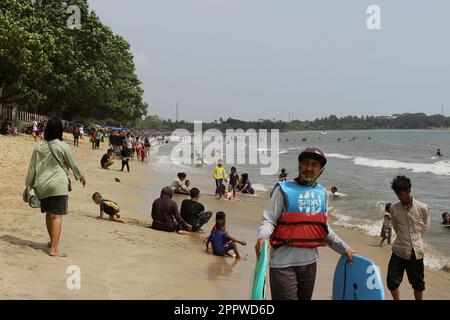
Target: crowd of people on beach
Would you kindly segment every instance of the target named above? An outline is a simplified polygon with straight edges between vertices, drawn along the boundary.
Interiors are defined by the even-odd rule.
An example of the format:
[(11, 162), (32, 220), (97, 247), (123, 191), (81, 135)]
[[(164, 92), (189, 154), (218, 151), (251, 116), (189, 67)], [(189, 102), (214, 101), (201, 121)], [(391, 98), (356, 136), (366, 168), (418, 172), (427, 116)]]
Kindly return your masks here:
[[(65, 125), (61, 119), (52, 118), (44, 123), (33, 118), (31, 125), (31, 134), (36, 142), (41, 141), (34, 149), (30, 163), (26, 180), (26, 187), (23, 198), (34, 208), (39, 207), (42, 213), (46, 213), (46, 224), (50, 240), (48, 244), (50, 256), (66, 256), (65, 253), (61, 253), (58, 249), (62, 226), (62, 217), (68, 213), (68, 199), (69, 193), (72, 189), (72, 184), (69, 175), (69, 169), (73, 172), (75, 179), (80, 181), (84, 187), (86, 183), (86, 179), (70, 147), (71, 141), (65, 137), (64, 133), (73, 135), (73, 146), (78, 147), (85, 134), (83, 125)], [(128, 161), (135, 158), (142, 162), (150, 155), (150, 138), (161, 132), (156, 130), (132, 131), (118, 133), (112, 130), (90, 127), (87, 132), (92, 144), (92, 149), (98, 149), (105, 136), (109, 137), (108, 152), (101, 157), (100, 168), (107, 169), (113, 165), (116, 158), (122, 159), (122, 172), (125, 167), (130, 171)], [(99, 219), (107, 215), (111, 221), (126, 223), (119, 214), (120, 210), (119, 205), (113, 201), (103, 199), (99, 192), (95, 192), (92, 196), (92, 200), (100, 207)], [(161, 141), (165, 141), (166, 136), (157, 138)], [(117, 183), (121, 181), (116, 178)]]
[[(223, 162), (219, 160), (213, 172), (213, 176), (215, 183), (215, 195), (220, 199), (236, 200), (236, 193), (239, 192), (243, 194), (247, 194), (254, 195), (255, 191), (252, 186), (251, 182), (247, 173), (243, 173), (239, 178), (236, 167), (231, 167), (231, 171), (228, 176), (225, 169), (223, 166)], [(223, 182), (229, 183), (228, 187), (227, 189)]]
[[(264, 241), (269, 241), (271, 247), (270, 268), (270, 280), (272, 299), (309, 300), (313, 295), (317, 266), (319, 247), (327, 246), (339, 254), (347, 257), (351, 263), (355, 251), (333, 231), (327, 220), (329, 192), (317, 182), (325, 170), (327, 162), (325, 154), (317, 148), (306, 148), (298, 157), (298, 175), (290, 181), (286, 169), (282, 169), (277, 182), (263, 211), (254, 252), (259, 257)], [(50, 256), (65, 256), (58, 248), (61, 233), (62, 217), (68, 213), (68, 195), (72, 188), (68, 173), (70, 169), (82, 185), (86, 186), (86, 179), (68, 143), (62, 139), (64, 128), (61, 120), (53, 118), (48, 121), (43, 134), (43, 143), (38, 144), (32, 154), (25, 185), (24, 198), (30, 200), (32, 195), (37, 195), (41, 212), (46, 214), (46, 224), (50, 240), (48, 244)], [(386, 241), (391, 244), (392, 229), (397, 234), (392, 246), (392, 254), (389, 262), (386, 283), (394, 299), (400, 299), (399, 289), (405, 270), (413, 288), (415, 299), (422, 299), (425, 288), (424, 275), (424, 252), (423, 237), (430, 227), (430, 212), (427, 205), (415, 199), (411, 194), (412, 184), (406, 176), (397, 176), (392, 180), (391, 187), (399, 201), (385, 206), (380, 246)], [(159, 197), (153, 202), (151, 210), (151, 229), (188, 235), (193, 232), (206, 233), (203, 227), (211, 220), (213, 213), (200, 202), (201, 194), (199, 188), (191, 188), (186, 173), (180, 172), (171, 185), (163, 188)], [(246, 246), (246, 242), (230, 236), (226, 226), (226, 213), (219, 210), (215, 216), (215, 224), (204, 241), (207, 252), (211, 243), (213, 255), (234, 256), (237, 260), (242, 257), (237, 248), (237, 244)], [(242, 174), (240, 179), (235, 166), (227, 176), (223, 163), (219, 162), (213, 170), (216, 198), (234, 199), (237, 192), (252, 194), (250, 181), (247, 174)], [(122, 160), (122, 171), (132, 157), (130, 149), (137, 155), (138, 145), (132, 142), (141, 139), (131, 133), (123, 134), (110, 133), (108, 152), (102, 157), (101, 167), (105, 169), (111, 166), (118, 152)], [(90, 196), (100, 210), (98, 218), (102, 219), (106, 214), (112, 222), (126, 223), (120, 214), (120, 208), (117, 202), (104, 199), (99, 191)], [(182, 201), (180, 209), (173, 199), (175, 193), (190, 197)], [(446, 211), (442, 216), (443, 224), (450, 225), (450, 216)], [(340, 197), (337, 188), (333, 187), (330, 195)], [(223, 182), (229, 182), (227, 189)], [(140, 150), (145, 146), (145, 138)]]

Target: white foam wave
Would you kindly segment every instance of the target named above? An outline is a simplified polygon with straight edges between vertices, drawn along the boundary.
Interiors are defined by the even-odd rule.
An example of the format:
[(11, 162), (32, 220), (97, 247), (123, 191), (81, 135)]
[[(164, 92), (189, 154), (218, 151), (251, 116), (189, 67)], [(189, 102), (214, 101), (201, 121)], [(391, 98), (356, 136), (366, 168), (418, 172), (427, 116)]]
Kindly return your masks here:
[(353, 161), (356, 165), (364, 166), (385, 168), (394, 169), (405, 169), (410, 170), (417, 173), (432, 173), (436, 175), (449, 176), (450, 174), (450, 161), (445, 160), (430, 164), (424, 163), (409, 163), (393, 160), (380, 160), (360, 157), (356, 157)]
[(268, 192), (269, 190), (269, 188), (263, 184), (259, 183), (254, 183), (256, 184), (252, 184), (253, 189), (257, 192)]
[(344, 155), (340, 154), (330, 153), (331, 154), (326, 154), (326, 157), (341, 159), (354, 159), (354, 157)]
[(337, 192), (333, 193), (335, 194), (331, 193), (330, 194), (331, 196), (337, 199), (340, 198), (348, 197), (346, 196), (348, 195), (343, 193)]
[(194, 169), (183, 163), (180, 160), (172, 159), (172, 157), (163, 155), (159, 155), (158, 157), (157, 155), (157, 161), (153, 164), (165, 167), (174, 168), (185, 169), (194, 170)]
[(403, 169), (410, 170), (416, 173), (431, 173), (437, 175), (446, 176), (450, 176), (450, 160), (444, 160), (432, 163), (410, 163), (394, 160), (378, 159), (374, 159), (362, 157), (353, 157), (335, 153), (331, 153), (326, 155), (327, 157), (341, 159), (346, 159), (353, 160), (354, 165), (373, 167), (391, 169)]
[(363, 231), (367, 234), (371, 236), (378, 236), (380, 233), (382, 225), (382, 221), (361, 220), (357, 222), (353, 220), (350, 216), (348, 216), (341, 214), (335, 211), (332, 215), (336, 218), (335, 224), (346, 228), (353, 229), (357, 229)]
[[(260, 152), (276, 151), (277, 151), (281, 150), (277, 148), (278, 149), (272, 148), (274, 149), (268, 148), (257, 148), (256, 150)], [(252, 147), (251, 149), (253, 149)]]
[[(349, 216), (338, 213), (335, 209), (331, 214), (336, 220), (335, 224), (342, 227), (353, 230), (357, 230), (362, 231), (366, 234), (375, 237), (379, 237), (382, 225), (382, 221), (376, 221), (364, 220), (356, 221)], [(450, 264), (450, 260), (438, 252), (430, 245), (425, 245), (425, 256), (424, 263), (426, 267), (437, 270), (441, 270)], [(393, 242), (395, 239), (395, 232), (393, 231), (392, 240)]]
[(280, 151), (279, 154), (285, 154), (289, 152), (286, 150), (282, 150), (284, 151)]

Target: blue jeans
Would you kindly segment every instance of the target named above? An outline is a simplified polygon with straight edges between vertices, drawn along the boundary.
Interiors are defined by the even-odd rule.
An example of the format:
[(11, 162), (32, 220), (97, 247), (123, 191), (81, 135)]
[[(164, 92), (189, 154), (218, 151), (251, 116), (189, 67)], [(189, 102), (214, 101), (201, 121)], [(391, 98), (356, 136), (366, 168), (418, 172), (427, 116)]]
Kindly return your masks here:
[(218, 179), (220, 180), (215, 180), (216, 184), (216, 188), (215, 193), (216, 195), (220, 193), (220, 186), (223, 185), (223, 179)]

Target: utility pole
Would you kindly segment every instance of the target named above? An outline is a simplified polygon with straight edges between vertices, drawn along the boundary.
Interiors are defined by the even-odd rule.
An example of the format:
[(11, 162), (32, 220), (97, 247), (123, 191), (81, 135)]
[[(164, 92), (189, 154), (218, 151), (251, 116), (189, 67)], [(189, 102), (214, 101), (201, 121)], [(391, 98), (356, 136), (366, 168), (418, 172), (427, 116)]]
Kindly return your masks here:
[(178, 123), (179, 119), (179, 105), (177, 101), (176, 106), (176, 123)]

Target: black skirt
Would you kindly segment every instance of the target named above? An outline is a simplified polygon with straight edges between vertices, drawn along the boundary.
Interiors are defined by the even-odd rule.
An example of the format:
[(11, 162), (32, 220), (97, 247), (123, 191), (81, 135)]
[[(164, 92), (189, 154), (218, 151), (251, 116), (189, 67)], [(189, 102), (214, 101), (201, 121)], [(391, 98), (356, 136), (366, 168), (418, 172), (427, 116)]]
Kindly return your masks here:
[(43, 199), (40, 199), (41, 205), (41, 212), (44, 213), (51, 213), (59, 215), (64, 215), (68, 213), (68, 196), (56, 196), (47, 198)]

